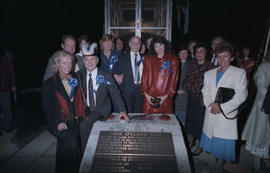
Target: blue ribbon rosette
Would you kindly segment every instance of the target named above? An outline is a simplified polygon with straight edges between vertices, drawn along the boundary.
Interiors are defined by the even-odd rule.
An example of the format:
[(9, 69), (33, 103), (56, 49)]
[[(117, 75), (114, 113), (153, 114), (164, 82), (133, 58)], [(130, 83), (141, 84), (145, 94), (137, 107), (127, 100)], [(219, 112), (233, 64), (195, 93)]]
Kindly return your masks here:
[(110, 58), (109, 62), (110, 60), (110, 66), (109, 67), (111, 71), (114, 65), (118, 60), (118, 57), (115, 55), (114, 55)]
[(167, 69), (170, 74), (172, 74), (173, 73), (170, 68), (170, 63), (167, 59), (166, 62), (165, 60), (159, 70), (160, 71), (163, 69)]
[(104, 83), (108, 85), (112, 85), (112, 82), (111, 82), (107, 80), (106, 80), (104, 76), (99, 74), (98, 76), (97, 74), (96, 81), (96, 89), (95, 87), (94, 92), (95, 94), (98, 88), (101, 83)]
[(136, 66), (139, 67), (141, 63), (145, 62), (144, 61), (144, 57), (141, 57), (139, 61), (137, 61)]
[(69, 98), (70, 96), (70, 100), (73, 96), (74, 94), (75, 87), (78, 86), (78, 80), (75, 78), (71, 78), (68, 83), (71, 88), (70, 94)]

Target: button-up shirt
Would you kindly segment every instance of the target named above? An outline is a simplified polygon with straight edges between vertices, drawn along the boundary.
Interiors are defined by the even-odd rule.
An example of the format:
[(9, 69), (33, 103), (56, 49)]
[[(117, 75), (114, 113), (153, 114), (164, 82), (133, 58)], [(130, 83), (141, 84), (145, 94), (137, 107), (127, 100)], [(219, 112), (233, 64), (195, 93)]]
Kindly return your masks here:
[[(141, 58), (144, 58), (140, 56), (139, 52), (136, 52), (136, 53), (132, 51), (130, 51), (130, 56), (132, 69), (134, 81), (135, 83), (135, 64), (134, 66), (135, 60), (134, 60), (135, 58), (135, 54), (137, 54), (137, 62), (141, 60)], [(143, 71), (143, 62), (141, 62), (139, 66), (140, 78), (139, 84), (140, 82), (141, 84), (141, 80)]]

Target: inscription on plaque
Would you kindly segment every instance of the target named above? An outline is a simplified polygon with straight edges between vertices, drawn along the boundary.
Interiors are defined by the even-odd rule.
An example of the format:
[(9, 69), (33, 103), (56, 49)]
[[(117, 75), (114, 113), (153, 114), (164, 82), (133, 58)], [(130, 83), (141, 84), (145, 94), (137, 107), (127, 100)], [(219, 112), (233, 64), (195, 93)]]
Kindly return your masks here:
[(153, 172), (158, 173), (164, 172), (177, 173), (178, 171), (173, 143), (171, 133), (149, 132), (132, 132), (110, 131), (101, 131), (99, 137), (93, 163), (91, 172), (98, 173), (117, 173), (124, 172), (149, 173)]

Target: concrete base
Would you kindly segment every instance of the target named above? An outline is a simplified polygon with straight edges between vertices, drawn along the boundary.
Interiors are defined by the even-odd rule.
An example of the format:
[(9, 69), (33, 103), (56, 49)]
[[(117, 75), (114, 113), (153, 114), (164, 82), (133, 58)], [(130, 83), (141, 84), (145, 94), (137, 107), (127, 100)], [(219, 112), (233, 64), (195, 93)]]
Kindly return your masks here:
[[(105, 121), (97, 121), (94, 125), (92, 129), (84, 155), (81, 163), (80, 172), (83, 173), (90, 172), (92, 165), (99, 136), (100, 131), (109, 131), (142, 132), (169, 132), (172, 134), (172, 138), (174, 146), (178, 168), (181, 173), (190, 173), (191, 171), (188, 157), (186, 148), (183, 137), (181, 128), (178, 121), (174, 115), (170, 115), (171, 120), (167, 120), (169, 121), (159, 119), (159, 114), (154, 114), (156, 115), (151, 115), (153, 119), (149, 119), (139, 120), (131, 119), (130, 123), (121, 124), (118, 119), (118, 115), (116, 115), (114, 119)], [(131, 117), (135, 114), (131, 114), (129, 116)]]

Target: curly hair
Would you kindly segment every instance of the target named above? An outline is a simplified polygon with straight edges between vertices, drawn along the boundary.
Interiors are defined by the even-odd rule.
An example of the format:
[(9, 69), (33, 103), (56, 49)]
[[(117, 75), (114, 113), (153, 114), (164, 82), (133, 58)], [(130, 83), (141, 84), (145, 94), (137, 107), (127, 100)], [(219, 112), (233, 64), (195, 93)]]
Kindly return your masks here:
[(156, 54), (155, 50), (154, 45), (158, 43), (163, 44), (164, 44), (165, 48), (165, 51), (163, 52), (168, 53), (169, 49), (169, 45), (168, 42), (164, 37), (160, 36), (156, 36), (152, 38), (154, 39), (153, 40), (150, 46), (150, 54), (155, 55), (156, 55)]

